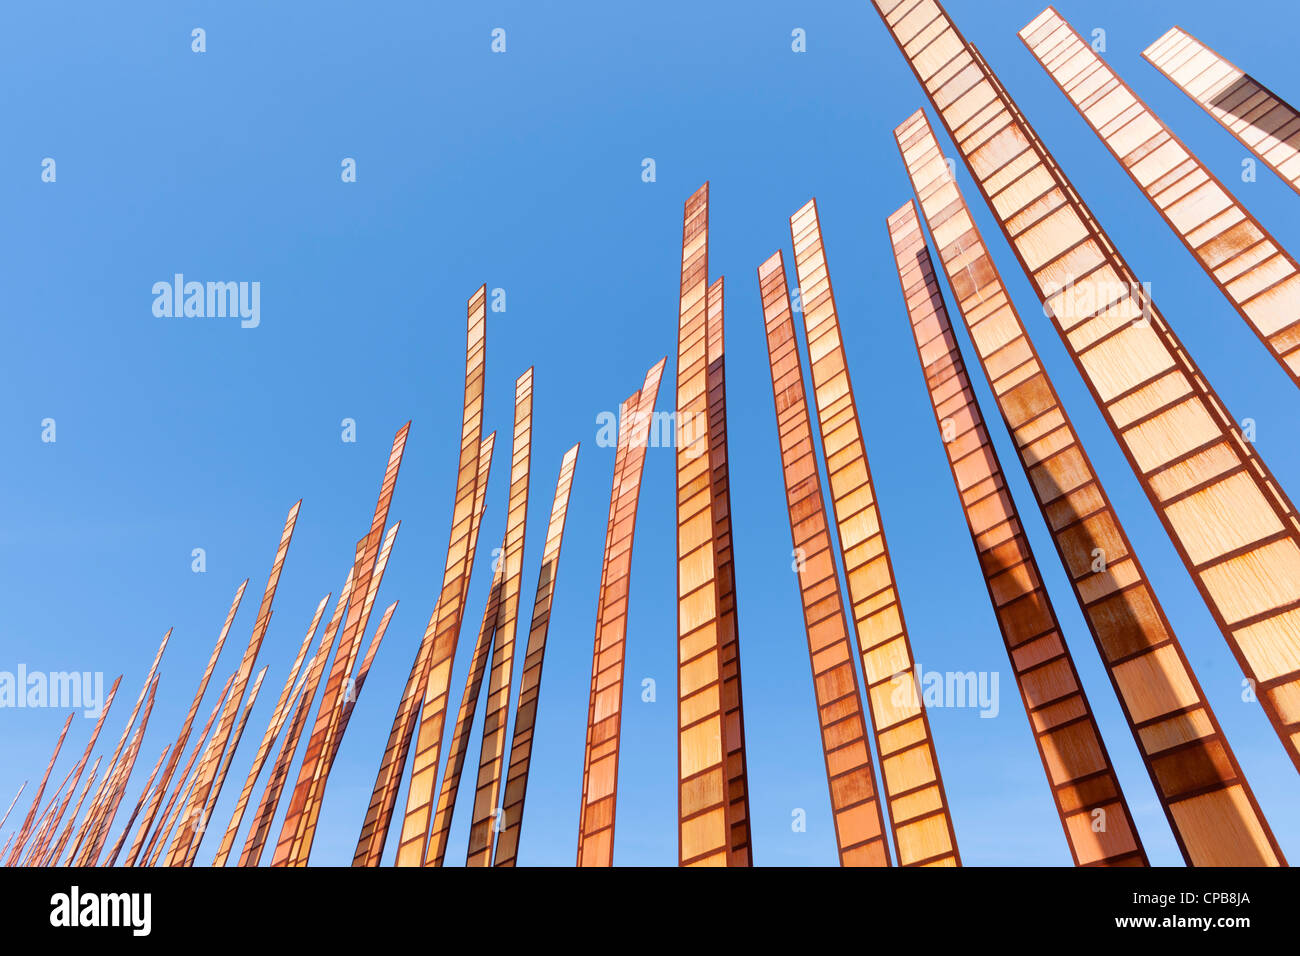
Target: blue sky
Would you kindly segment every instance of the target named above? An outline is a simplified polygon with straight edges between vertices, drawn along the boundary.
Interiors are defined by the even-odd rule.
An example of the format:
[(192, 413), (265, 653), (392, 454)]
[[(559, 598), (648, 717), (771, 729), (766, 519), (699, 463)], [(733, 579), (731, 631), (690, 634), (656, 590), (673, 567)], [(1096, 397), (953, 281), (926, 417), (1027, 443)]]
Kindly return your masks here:
[[(459, 431), (466, 298), (482, 283), (507, 290), (507, 311), (489, 314), (486, 425), (509, 436), (514, 377), (535, 364), (535, 433), (523, 602), (530, 607), (555, 477), (565, 448), (582, 441), (550, 633), (519, 863), (569, 865), (574, 860), (592, 633), (614, 449), (596, 447), (597, 418), (638, 387), (647, 367), (675, 350), (682, 201), (705, 179), (711, 181), (711, 275), (727, 275), (729, 436), (755, 862), (830, 866), (837, 861), (789, 538), (755, 269), (776, 248), (789, 248), (788, 215), (816, 195), (866, 440), (916, 656), (923, 669), (1000, 672), (1001, 714), (984, 720), (975, 708), (930, 710), (960, 850), (967, 865), (1070, 863), (945, 462), (894, 275), (884, 218), (912, 196), (891, 133), (925, 99), (868, 2), (707, 4), (665, 1), (648, 7), (582, 3), (268, 5), (249, 2), (7, 5), (0, 15), (0, 83), (7, 92), (5, 149), (0, 150), (0, 284), (8, 298), (0, 398), (3, 615), (0, 670), (87, 670), (126, 675), (100, 747), (114, 744), (164, 630), (176, 628), (120, 826), (163, 745), (173, 740), (236, 585), (253, 578), (210, 694), (243, 653), (286, 509), (305, 499), (261, 658), (271, 669), (214, 819), (222, 829), (316, 601), (340, 586), (371, 512), (393, 432), (414, 421), (391, 516), (403, 520), (379, 605), (401, 600), (332, 772), (312, 862), (348, 863), (403, 682), (442, 578)], [(1037, 0), (949, 0), (948, 11), (994, 67), (1235, 415), (1257, 420), (1259, 451), (1293, 496), (1300, 487), (1295, 389), (1015, 36), (1044, 6)], [(1300, 859), (1295, 772), (1258, 705), (1241, 702), (1241, 673), (964, 169), (957, 174), (1005, 279), (1285, 853)], [(651, 448), (639, 508), (629, 624), (616, 864), (676, 863), (673, 452)], [(1294, 101), (1300, 85), (1290, 33), (1266, 27), (1291, 12), (1283, 0), (1262, 0), (1239, 16), (1214, 3), (1062, 0), (1057, 9), (1081, 31), (1107, 30), (1107, 60), (1287, 247), (1300, 248), (1297, 196), (1261, 165), (1256, 183), (1239, 182), (1244, 149), (1138, 55), (1176, 22)], [(1181, 859), (981, 377), (974, 384), (1152, 862), (1177, 865)], [(179, 271), (191, 279), (260, 281), (261, 323), (153, 316), (151, 286)], [(0, 800), (42, 770), (65, 711), (0, 709)], [(490, 579), (490, 547), (480, 549), (451, 691), (454, 709)], [(498, 445), (482, 541), (494, 547), (504, 527), (509, 458)], [(463, 862), (472, 786), (463, 784), (447, 861)], [(80, 753), (93, 722), (75, 719), (50, 791)], [(357, 160), (357, 183), (340, 182), (342, 158)], [(494, 27), (506, 29), (507, 53), (490, 52)], [(341, 442), (341, 419), (357, 421), (357, 442)], [(192, 28), (206, 29), (206, 53), (191, 52)], [(791, 52), (792, 29), (806, 30), (807, 53)], [(57, 442), (41, 442), (42, 419), (56, 419)], [(642, 679), (657, 681), (657, 701), (641, 702)], [(206, 549), (207, 572), (190, 571), (195, 547)], [(56, 182), (41, 182), (43, 158), (57, 161)], [(641, 181), (643, 158), (656, 160), (657, 181)], [(791, 831), (794, 809), (807, 811), (807, 832)], [(210, 832), (198, 859), (207, 864), (219, 839)], [(671, 360), (659, 408), (672, 405)]]

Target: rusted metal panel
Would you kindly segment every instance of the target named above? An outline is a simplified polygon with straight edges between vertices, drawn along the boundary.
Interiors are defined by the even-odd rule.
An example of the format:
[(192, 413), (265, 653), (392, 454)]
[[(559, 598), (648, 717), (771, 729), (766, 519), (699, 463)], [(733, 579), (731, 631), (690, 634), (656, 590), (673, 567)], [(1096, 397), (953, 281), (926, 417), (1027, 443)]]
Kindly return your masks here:
[(826, 510), (816, 463), (810, 419), (782, 255), (778, 251), (758, 268), (758, 273), (782, 465), (797, 578), (801, 599), (839, 858), (842, 866), (891, 866), (881, 804), (877, 794), (858, 676), (853, 661), (853, 650), (838, 581)]
[(467, 560), (470, 533), (473, 522), (478, 450), (482, 427), (483, 391), (485, 357), (486, 286), (480, 288), (468, 302), (469, 340), (464, 411), (457, 486), (451, 537), (446, 560), (442, 589), (422, 642), (431, 642), (424, 678), (419, 682), (422, 698), (412, 771), (396, 860), (398, 866), (419, 866), (424, 862), (433, 808), (452, 666), (459, 635), (470, 570)]
[(344, 704), (343, 696), (349, 685), (361, 643), (384, 573), (395, 529), (385, 539), (385, 528), (410, 426), (408, 421), (394, 437), (368, 534), (359, 543), (353, 574), (354, 583), (352, 600), (323, 690), (315, 721), (273, 858), (273, 865), (305, 866), (308, 862), (324, 792), (332, 765), (331, 759)]
[(735, 559), (732, 539), (727, 430), (725, 355), (725, 284), (720, 276), (709, 288), (707, 298), (708, 418), (715, 548), (718, 580), (718, 619), (722, 676), (722, 704), (726, 751), (726, 806), (728, 841), (728, 866), (752, 866), (752, 852), (745, 747), (737, 604), (735, 590)]
[(1082, 684), (972, 388), (913, 203), (909, 202), (889, 217), (888, 227), (906, 308), (936, 422), (995, 615), (1073, 861), (1077, 865), (1140, 866), (1148, 863), (1138, 832)]
[(265, 765), (275, 740), (288, 718), (292, 696), (296, 689), (295, 685), (304, 662), (312, 639), (316, 633), (331, 595), (327, 594), (318, 604), (299, 650), (284, 683), (274, 711), (262, 738), (219, 848), (212, 863), (214, 867), (225, 866), (232, 850), (256, 781)]
[(1053, 539), (1179, 844), (1189, 862), (1276, 862), (1280, 853), (1135, 553), (1009, 297), (922, 112), (915, 113), (895, 134), (965, 323)]
[[(353, 866), (378, 866), (381, 861), (410, 746), (419, 716), (423, 697), (423, 688), (433, 647), (433, 634), (427, 629), (419, 646), (394, 718), (354, 856)], [(494, 431), (479, 443), (473, 503), (473, 519), (470, 526), (468, 549), (464, 570), (466, 576), (473, 567), (479, 530), (482, 524), (495, 437)], [(431, 620), (438, 616), (436, 605)]]
[(502, 558), (504, 573), (489, 672), (478, 776), (472, 811), (467, 857), (468, 866), (491, 866), (494, 836), (499, 828), (501, 784), (503, 775), (510, 696), (513, 680), (516, 637), (523, 565), (531, 456), (533, 369), (529, 368), (516, 382), (511, 471), (506, 530)]
[(1295, 385), (1300, 385), (1300, 267), (1295, 260), (1054, 9), (1050, 7), (1019, 32), (1022, 41), (1225, 296), (1286, 371)]
[(512, 866), (516, 863), (537, 712), (540, 701), (540, 686), (544, 656), (568, 506), (579, 446), (575, 444), (563, 457), (551, 509), (524, 659), (504, 790), (500, 832), (496, 839), (494, 866)]
[(166, 866), (181, 865), (195, 840), (197, 826), (200, 822), (207, 826), (202, 811), (212, 790), (219, 764), (231, 736), (242, 699), (268, 628), (275, 594), (301, 506), (301, 499), (291, 507), (286, 519), (274, 562), (266, 584), (256, 620), (224, 709), (215, 730), (209, 754), (201, 763), (196, 774), (192, 797), (181, 816), (176, 835), (166, 858)]
[[(917, 71), (941, 116), (1090, 391), (1296, 766), (1300, 769), (1300, 521), (1291, 502), (1121, 256), (986, 63), (944, 16), (944, 28), (956, 46), (952, 64), (930, 75)], [(954, 85), (968, 91), (956, 102)], [(948, 76), (956, 68), (964, 79)], [(1191, 808), (1180, 811), (1193, 821)]]
[[(811, 200), (789, 219), (809, 349), (816, 413), (850, 602), (866, 684), (866, 699), (872, 721), (894, 841), (901, 865), (960, 866), (960, 858), (928, 717), (916, 683), (915, 660), (896, 583), (851, 384), (815, 201)], [(898, 693), (899, 686), (913, 689), (913, 693)]]
[(619, 432), (598, 604), (586, 739), (577, 856), (578, 866), (611, 866), (613, 859), (624, 667), (632, 551), (643, 465), (653, 419), (653, 412), (666, 360), (660, 360), (647, 374), (641, 390), (621, 405)]
[(1300, 193), (1300, 116), (1294, 108), (1252, 77), (1179, 27), (1173, 27), (1141, 54), (1296, 191)]

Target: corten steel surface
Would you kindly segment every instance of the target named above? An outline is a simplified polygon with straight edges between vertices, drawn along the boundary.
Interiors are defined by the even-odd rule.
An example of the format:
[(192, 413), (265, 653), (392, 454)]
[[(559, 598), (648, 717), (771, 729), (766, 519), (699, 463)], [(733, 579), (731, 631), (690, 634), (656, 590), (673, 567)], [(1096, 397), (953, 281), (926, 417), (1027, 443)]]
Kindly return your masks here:
[(841, 334), (815, 200), (810, 200), (790, 220), (816, 408), (814, 418), (818, 424), (848, 591), (850, 616), (854, 621), (890, 821), (900, 865), (961, 865), (927, 712), (916, 685), (915, 664), (864, 443)]
[(984, 421), (953, 331), (913, 203), (909, 202), (889, 218), (888, 226), (903, 295), (926, 385), (952, 476), (1054, 802), (1075, 865), (1147, 865), (1147, 857), (1080, 679)]
[(472, 566), (468, 563), (469, 541), (474, 521), (478, 453), (482, 427), (485, 350), (485, 315), (486, 289), (484, 285), (468, 302), (469, 342), (461, 442), (453, 520), (441, 591), (421, 644), (431, 644), (419, 684), (422, 699), (410, 782), (396, 857), (398, 866), (419, 866), (424, 861), (434, 801), (452, 668), (461, 625), (466, 591)]
[[(101, 730), (114, 701), (123, 676), (119, 675), (115, 680), (108, 694), (82, 756), (73, 770), (71, 785), (67, 791), (49, 829), (45, 847), (42, 852), (42, 856), (46, 855), (62, 820), (64, 814), (92, 752)], [(0, 819), (0, 828), (3, 828), (4, 821)], [(38, 859), (38, 864), (43, 864), (43, 859)], [(74, 811), (74, 821), (78, 811)]]
[(1280, 861), (1274, 840), (1158, 600), (1008, 294), (922, 112), (917, 112), (895, 132), (903, 157), (968, 331), (1062, 562), (1185, 858), (1191, 863)]
[(155, 821), (161, 800), (169, 785), (174, 771), (187, 741), (203, 698), (249, 581), (245, 579), (237, 589), (202, 676), (187, 714), (160, 779), (159, 784), (146, 809), (125, 865), (134, 867), (144, 846), (144, 841)]
[(147, 695), (173, 630), (169, 629), (164, 635), (130, 716), (123, 730), (98, 789), (93, 796), (85, 819), (74, 843), (69, 860), (84, 866), (83, 858), (90, 845), (88, 838), (93, 839), (97, 832), (99, 820), (117, 778), (118, 761), (129, 738), (133, 726)]
[[(1121, 257), (988, 66), (941, 13), (945, 39), (935, 41), (913, 67), (944, 122), (1092, 394), (1294, 762), (1300, 768), (1300, 524), (1292, 504)], [(1205, 766), (1206, 785), (1226, 779), (1219, 767)], [(939, 9), (934, 0), (922, 0), (918, 8)], [(933, 55), (950, 64), (936, 67)]]
[[(422, 681), (426, 674), (433, 643), (431, 639), (421, 641), (401, 697), (376, 779), (367, 813), (364, 819), (353, 861), (353, 866), (376, 866), (380, 864), (408, 753), (422, 701)], [(479, 444), (473, 518), (465, 567), (467, 573), (473, 566), (478, 536), (485, 507), (486, 495), (495, 436), (495, 431)]]
[(333, 742), (330, 757), (331, 766), (336, 757), (346, 730), (364, 685), (375, 656), (390, 624), (392, 616), (399, 602), (394, 600), (384, 611), (369, 644), (365, 655), (357, 671), (349, 692), (346, 697), (339, 723), (339, 731)]
[[(473, 803), (466, 866), (491, 866), (494, 837), (499, 827), (499, 802), (504, 765), (510, 697), (513, 681), (515, 650), (524, 554), (531, 456), (533, 369), (529, 368), (516, 382), (511, 467), (507, 520), (502, 556), (504, 577), (500, 595), (488, 679), (477, 782)], [(426, 856), (425, 865), (436, 861)]]
[(195, 838), (181, 865), (188, 866), (194, 865), (200, 843), (209, 828), (216, 802), (219, 796), (235, 752), (242, 738), (250, 714), (258, 696), (268, 665), (264, 665), (255, 679), (239, 718), (229, 746), (222, 760), (207, 802), (202, 812), (203, 827), (196, 832)]
[(208, 734), (221, 710), (234, 679), (233, 673), (227, 679), (210, 714), (198, 737), (168, 802), (159, 818), (161, 822), (143, 851), (140, 861), (143, 865), (154, 866), (165, 846), (167, 838), (183, 803), (177, 802), (182, 792), (189, 793), (186, 789), (187, 783), (193, 784), (188, 778), (196, 760), (202, 753), (206, 753), (206, 741)]
[(665, 359), (650, 369), (640, 390), (622, 404), (595, 630), (576, 863), (580, 866), (611, 866), (613, 857), (626, 637), (632, 551), (643, 466)]
[(324, 688), (314, 724), (273, 859), (273, 865), (305, 866), (308, 862), (325, 789), (332, 766), (331, 761), (344, 703), (361, 643), (385, 569), (396, 527), (385, 538), (385, 528), (410, 426), (409, 421), (399, 429), (392, 444), (369, 532), (359, 544), (353, 571), (353, 596)]
[(496, 838), (494, 866), (515, 866), (539, 699), (543, 662), (568, 506), (579, 446), (575, 444), (564, 455), (557, 481), (538, 578), (533, 611), (524, 658), (504, 790), (500, 832)]
[(289, 511), (251, 636), (215, 732), (209, 754), (201, 762), (197, 772), (192, 797), (181, 816), (176, 836), (166, 858), (166, 865), (181, 865), (194, 841), (197, 824), (207, 822), (202, 813), (213, 786), (219, 763), (229, 741), (243, 696), (268, 628), (275, 594), (301, 505), (300, 499)]
[(216, 867), (225, 866), (232, 849), (245, 812), (257, 779), (265, 765), (275, 741), (288, 717), (297, 680), (312, 640), (316, 633), (331, 595), (327, 594), (318, 604), (305, 636), (285, 681), (274, 711), (262, 738), (219, 848), (211, 864)]
[(720, 276), (707, 290), (707, 338), (710, 462), (713, 502), (714, 534), (718, 580), (718, 624), (720, 632), (723, 719), (726, 745), (726, 808), (729, 839), (728, 866), (752, 866), (741, 677), (735, 583), (734, 553), (732, 539), (726, 417), (724, 280)]
[(105, 806), (85, 853), (83, 865), (96, 866), (130, 779), (155, 701), (159, 677), (155, 675), (149, 687), (147, 699), (141, 718), (117, 772), (117, 778), (105, 800)]
[(1021, 39), (1233, 306), (1272, 353), (1295, 384), (1300, 385), (1300, 267), (1293, 258), (1054, 9), (1050, 7), (1019, 32)]
[[(197, 759), (206, 754), (210, 741), (207, 733), (213, 726), (223, 707), (235, 675), (232, 673), (227, 679), (207, 720), (195, 742), (195, 746), (160, 817), (160, 824), (147, 844), (140, 858), (140, 865), (154, 866), (167, 845), (167, 839), (178, 814), (187, 801), (194, 782), (189, 774)], [(177, 803), (183, 792), (186, 798)]]
[(93, 786), (97, 775), (102, 755), (96, 757), (90, 772), (74, 807), (73, 812), (57, 842), (45, 853), (40, 865), (45, 866), (56, 866), (69, 839), (86, 796)]
[(679, 788), (679, 865), (728, 865), (731, 846), (728, 758), (732, 749), (728, 740), (723, 693), (723, 635), (719, 617), (719, 583), (711, 448), (708, 334), (708, 186), (707, 182), (684, 203), (676, 384), (676, 484), (678, 635), (677, 692)]
[(824, 501), (818, 474), (810, 420), (782, 255), (778, 251), (758, 268), (758, 274), (794, 559), (793, 566), (799, 587), (840, 864), (844, 866), (891, 866), (880, 801), (877, 796), (866, 724), (847, 621), (841, 599)]
[(258, 806), (251, 821), (239, 862), (239, 866), (256, 866), (259, 862), (287, 780), (317, 688), (322, 678), (330, 651), (333, 646), (343, 613), (353, 591), (354, 571), (350, 570), (333, 612), (302, 680), (298, 698)]
[(157, 775), (172, 746), (169, 742), (164, 747), (139, 796), (136, 803), (104, 865), (108, 867), (115, 867), (124, 845), (125, 841), (147, 798), (151, 795)]
[(1173, 27), (1141, 54), (1296, 191), (1300, 193), (1300, 116), (1294, 108), (1253, 78), (1179, 27)]
[[(491, 654), (503, 581), (503, 563), (497, 562), (471, 660), (450, 744), (437, 805), (433, 819), (428, 854), (433, 865), (442, 865), (469, 741), (475, 717), (483, 679)], [(504, 537), (500, 554), (505, 550)]]

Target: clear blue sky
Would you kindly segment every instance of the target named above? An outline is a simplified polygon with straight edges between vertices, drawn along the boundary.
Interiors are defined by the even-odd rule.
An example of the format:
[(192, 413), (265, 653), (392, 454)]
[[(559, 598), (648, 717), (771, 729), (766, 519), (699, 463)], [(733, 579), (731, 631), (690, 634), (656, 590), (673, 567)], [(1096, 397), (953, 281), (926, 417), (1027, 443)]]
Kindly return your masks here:
[[(271, 670), (214, 820), (223, 828), (292, 656), (320, 596), (338, 590), (372, 509), (392, 433), (414, 420), (392, 514), (403, 521), (380, 601), (402, 600), (333, 770), (312, 862), (349, 862), (393, 712), (437, 589), (446, 547), (462, 384), (465, 299), (482, 283), (507, 289), (507, 312), (489, 316), (486, 424), (508, 437), (514, 377), (536, 365), (534, 460), (523, 602), (529, 607), (560, 455), (582, 442), (551, 627), (520, 864), (573, 863), (593, 627), (613, 450), (595, 447), (596, 417), (633, 391), (652, 362), (675, 353), (681, 203), (703, 180), (712, 182), (711, 274), (728, 276), (729, 433), (755, 862), (827, 866), (836, 860), (785, 506), (754, 267), (789, 240), (787, 216), (816, 195), (863, 424), (916, 655), (924, 669), (1001, 672), (1001, 715), (937, 708), (930, 716), (965, 863), (1068, 865), (1069, 859), (944, 460), (894, 276), (884, 218), (912, 195), (891, 132), (924, 98), (869, 3), (267, 4), (244, 2), (8, 4), (0, 15), (0, 83), (7, 92), (0, 164), (0, 284), (8, 300), (0, 394), (3, 613), (0, 670), (99, 670), (126, 678), (100, 747), (114, 743), (164, 629), (174, 627), (156, 707), (119, 826), (163, 745), (173, 739), (235, 586), (253, 578), (211, 692), (236, 667), (288, 506), (305, 499), (261, 660)], [(1293, 496), (1300, 492), (1295, 389), (1016, 38), (1042, 2), (951, 0), (948, 10), (995, 68), (1236, 416), (1257, 419), (1259, 451)], [(1285, 853), (1300, 860), (1296, 774), (1258, 705), (1240, 701), (1240, 671), (963, 168), (958, 176), (1036, 342)], [(1292, 32), (1266, 26), (1290, 16), (1290, 3), (1260, 0), (1241, 15), (1213, 2), (1062, 1), (1057, 8), (1082, 32), (1105, 28), (1109, 62), (1290, 249), (1300, 248), (1299, 198), (1261, 165), (1257, 183), (1238, 182), (1243, 149), (1138, 55), (1177, 22), (1293, 100), (1300, 95)], [(673, 453), (649, 450), (633, 568), (616, 862), (676, 863)], [(1152, 862), (1179, 863), (1175, 845), (981, 377), (975, 385)], [(261, 281), (261, 325), (153, 316), (151, 286), (178, 271), (193, 279)], [(0, 711), (0, 800), (42, 770), (64, 711)], [(500, 442), (452, 691), (456, 705), (504, 520), (508, 461)], [(447, 860), (464, 860), (471, 786), (463, 786)], [(83, 747), (92, 722), (76, 719), (51, 790)], [(507, 29), (507, 53), (490, 52), (492, 28)], [(356, 158), (358, 182), (340, 182), (342, 158)], [(190, 572), (194, 547), (207, 549), (207, 573)], [(357, 420), (357, 443), (340, 441), (342, 418)], [(207, 53), (190, 52), (193, 27), (206, 29)], [(807, 833), (791, 832), (792, 809), (808, 811)], [(807, 53), (790, 51), (793, 28), (807, 30)], [(57, 160), (57, 182), (41, 182), (42, 158)], [(642, 158), (656, 159), (657, 182), (641, 182)], [(57, 443), (40, 441), (45, 417), (57, 420)], [(639, 699), (645, 677), (658, 683), (657, 703)], [(210, 833), (198, 858), (208, 863), (219, 840)], [(659, 408), (672, 404), (671, 361)]]

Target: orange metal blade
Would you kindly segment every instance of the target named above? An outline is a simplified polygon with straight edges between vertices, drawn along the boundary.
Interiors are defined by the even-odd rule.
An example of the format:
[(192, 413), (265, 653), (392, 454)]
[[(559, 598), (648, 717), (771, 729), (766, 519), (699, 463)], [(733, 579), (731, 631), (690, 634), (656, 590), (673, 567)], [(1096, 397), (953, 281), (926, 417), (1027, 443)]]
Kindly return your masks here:
[(206, 818), (202, 814), (212, 790), (220, 761), (230, 739), (240, 706), (268, 628), (275, 594), (301, 505), (300, 501), (292, 506), (286, 518), (273, 566), (267, 581), (256, 621), (230, 693), (214, 734), (209, 756), (202, 761), (197, 774), (191, 802), (186, 808), (167, 859), (167, 865), (177, 865), (185, 859), (195, 841), (196, 827), (201, 821), (206, 826)]
[(1055, 10), (1050, 7), (1020, 31), (1020, 38), (1224, 295), (1295, 383), (1300, 386), (1300, 265), (1102, 59)]
[(423, 676), (418, 682), (421, 701), (412, 772), (396, 858), (397, 866), (419, 866), (424, 862), (433, 808), (452, 666), (459, 635), (470, 571), (469, 542), (474, 523), (479, 447), (482, 425), (485, 364), (486, 286), (481, 287), (467, 303), (468, 344), (466, 381), (458, 475), (451, 533), (440, 594), (421, 643), (430, 645)]
[(938, 428), (993, 607), (1066, 839), (1075, 865), (1147, 865), (1147, 860), (1134, 822), (1084, 690), (967, 375), (913, 204), (909, 202), (890, 217), (888, 225), (905, 304)]
[(896, 694), (898, 687), (917, 689), (914, 656), (884, 530), (881, 510), (866, 453), (814, 199), (789, 219), (799, 284), (803, 294), (802, 316), (808, 345), (818, 424), (850, 602), (866, 684), (866, 701), (871, 715), (892, 832), (900, 865), (961, 865), (928, 716), (919, 692)]
[(578, 449), (575, 444), (564, 456), (557, 481), (538, 580), (528, 640), (525, 652), (503, 799), (502, 826), (496, 841), (494, 866), (514, 866), (516, 862), (537, 711), (539, 704), (541, 674), (562, 542)]
[[(612, 866), (615, 822), (624, 665), (632, 550), (643, 465), (665, 358), (649, 370), (641, 390), (621, 408), (616, 465), (597, 614), (579, 826), (577, 861), (578, 866)], [(624, 457), (619, 469), (619, 450)]]
[[(353, 866), (378, 866), (381, 860), (422, 701), (423, 689), (433, 648), (432, 634), (426, 629), (398, 706), (354, 855)], [(484, 512), (495, 434), (491, 434), (480, 443), (475, 480), (474, 517), (471, 525), (465, 567), (466, 575), (473, 566), (478, 536)], [(437, 616), (438, 610), (435, 606), (433, 617)]]
[(815, 457), (811, 424), (783, 260), (778, 251), (758, 268), (779, 441), (798, 585), (800, 592), (839, 857), (842, 866), (891, 866), (881, 804), (877, 794), (858, 677), (853, 661), (853, 650), (836, 572), (828, 521)]
[[(922, 113), (918, 112), (895, 133), (976, 348), (1093, 633), (1098, 642), (1180, 846), (1189, 862), (1278, 863), (1282, 856), (1150, 586), (996, 271)], [(1050, 209), (1046, 233), (1028, 229), (1038, 244), (1031, 260), (1061, 276), (1090, 275), (1089, 258), (1115, 278), (1111, 249), (1088, 225), (1074, 252), (1061, 255), (1057, 212), (1083, 209), (1072, 189), (1066, 185), (989, 69), (939, 9), (944, 42), (975, 85), (979, 109), (994, 116), (983, 140), (959, 133), (959, 149), (975, 158), (969, 163), (998, 217), (1024, 206), (1029, 194), (1044, 192)], [(1103, 325), (1117, 320), (1138, 336), (1121, 344), (1143, 367), (1159, 369), (1149, 387), (1131, 390), (1120, 383), (1138, 366), (1122, 360), (1105, 373), (1115, 412), (1137, 426), (1150, 413), (1154, 422), (1169, 413), (1168, 402), (1203, 411), (1204, 378), (1187, 372), (1190, 361), (1180, 350), (1177, 364), (1164, 347), (1163, 322), (1129, 298), (1140, 288), (1133, 284), (1111, 317), (1098, 317)], [(922, 82), (939, 102), (945, 102), (942, 76)], [(1163, 482), (1186, 480), (1193, 472), (1166, 471)], [(1072, 352), (1094, 334), (1084, 329), (1084, 338), (1064, 339)], [(963, 123), (948, 105), (948, 118), (960, 129)]]
[(1142, 55), (1296, 191), (1300, 193), (1300, 113), (1258, 81), (1178, 27), (1174, 27), (1144, 51)]
[[(529, 368), (516, 382), (509, 502), (502, 560), (504, 573), (497, 615), (485, 706), (478, 777), (473, 805), (467, 857), (468, 866), (491, 866), (494, 838), (501, 825), (499, 801), (505, 753), (510, 697), (513, 681), (515, 649), (523, 563), (531, 460), (533, 369)], [(426, 865), (434, 861), (426, 857)]]

